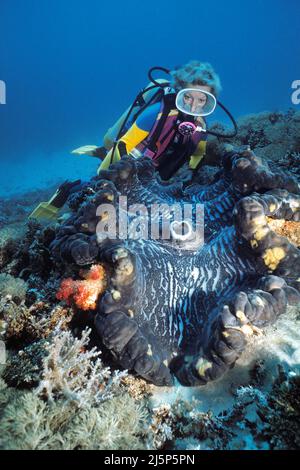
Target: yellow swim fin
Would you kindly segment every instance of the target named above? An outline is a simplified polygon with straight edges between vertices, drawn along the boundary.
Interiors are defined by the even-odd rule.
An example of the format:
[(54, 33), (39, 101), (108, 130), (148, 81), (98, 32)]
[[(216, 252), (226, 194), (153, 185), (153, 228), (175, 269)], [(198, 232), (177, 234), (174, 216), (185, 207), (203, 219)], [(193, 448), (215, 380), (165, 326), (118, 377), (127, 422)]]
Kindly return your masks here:
[(48, 202), (43, 202), (38, 205), (29, 216), (29, 219), (36, 218), (34, 219), (38, 219), (57, 220), (58, 216), (60, 210), (64, 205), (68, 198), (73, 187), (81, 183), (81, 180), (77, 180), (73, 182), (69, 182), (67, 179), (63, 184), (59, 186), (55, 193)]
[(34, 219), (38, 219), (57, 220), (60, 209), (53, 206), (48, 202), (42, 202), (37, 206), (29, 216), (28, 218), (31, 219), (36, 218)]
[(104, 147), (98, 147), (94, 145), (86, 145), (73, 150), (71, 153), (75, 155), (85, 155), (90, 156), (101, 159), (102, 160), (104, 159), (107, 153), (107, 149), (103, 146)]

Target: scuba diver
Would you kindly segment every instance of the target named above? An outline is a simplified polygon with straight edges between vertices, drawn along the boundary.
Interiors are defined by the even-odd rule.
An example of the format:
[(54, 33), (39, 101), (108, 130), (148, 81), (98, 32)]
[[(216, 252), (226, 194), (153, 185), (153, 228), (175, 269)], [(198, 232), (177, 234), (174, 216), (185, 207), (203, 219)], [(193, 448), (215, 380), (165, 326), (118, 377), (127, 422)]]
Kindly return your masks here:
[[(137, 96), (132, 104), (108, 131), (103, 138), (104, 146), (87, 145), (71, 151), (73, 154), (94, 156), (103, 160), (98, 169), (98, 173), (127, 155), (137, 158), (144, 156), (151, 158), (162, 180), (168, 181), (187, 161), (194, 174), (197, 170), (206, 153), (207, 134), (211, 134), (220, 137), (233, 137), (237, 132), (237, 127), (234, 119), (228, 110), (216, 99), (221, 90), (220, 79), (210, 64), (197, 61), (192, 61), (172, 71), (161, 67), (152, 67), (148, 74), (150, 82)], [(59, 210), (72, 192), (78, 189), (80, 183), (67, 181), (60, 186), (55, 194), (48, 203), (41, 203), (29, 217), (42, 218), (56, 218)], [(218, 104), (232, 120), (234, 127), (233, 133), (224, 135), (208, 130), (205, 117), (213, 113)], [(171, 76), (171, 80), (161, 79), (154, 79), (152, 75), (155, 70), (163, 71)]]
[[(196, 170), (205, 154), (207, 137), (205, 117), (214, 111), (216, 104), (216, 99), (221, 89), (220, 79), (209, 63), (193, 61), (173, 71), (158, 67), (152, 68), (149, 73), (150, 82), (135, 104), (132, 110), (126, 110), (104, 137), (105, 148), (109, 150), (98, 170), (106, 169), (125, 155), (131, 155), (136, 158), (143, 155), (151, 158), (158, 172), (163, 180), (169, 180), (184, 163), (188, 161), (191, 169)], [(154, 70), (161, 70), (171, 75), (171, 81), (160, 79), (155, 81), (150, 73)], [(73, 153), (83, 153), (96, 156), (100, 149), (92, 146), (78, 148)], [(123, 123), (129, 111), (133, 116), (128, 118), (124, 127)]]

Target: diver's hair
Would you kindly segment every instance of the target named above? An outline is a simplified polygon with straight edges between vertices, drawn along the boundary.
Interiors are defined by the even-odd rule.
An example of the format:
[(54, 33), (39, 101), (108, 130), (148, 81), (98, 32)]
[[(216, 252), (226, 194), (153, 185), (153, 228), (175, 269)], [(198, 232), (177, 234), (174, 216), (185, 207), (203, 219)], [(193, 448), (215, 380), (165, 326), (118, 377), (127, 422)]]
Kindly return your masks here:
[(212, 93), (217, 97), (222, 88), (219, 76), (216, 73), (210, 63), (206, 62), (201, 62), (193, 60), (186, 64), (177, 68), (169, 73), (172, 75), (171, 84), (176, 90), (179, 90), (187, 87), (188, 84), (209, 86), (212, 90)]

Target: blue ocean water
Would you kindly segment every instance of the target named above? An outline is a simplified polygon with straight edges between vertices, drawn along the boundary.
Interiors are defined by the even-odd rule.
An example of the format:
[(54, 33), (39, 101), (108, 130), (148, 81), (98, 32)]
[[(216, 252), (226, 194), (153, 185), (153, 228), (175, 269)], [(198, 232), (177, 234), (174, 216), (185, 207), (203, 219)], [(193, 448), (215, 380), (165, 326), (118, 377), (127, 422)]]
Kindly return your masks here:
[(87, 177), (95, 172), (97, 163), (96, 159), (70, 156), (70, 150), (85, 144), (101, 144), (103, 135), (147, 82), (147, 70), (155, 64), (171, 68), (194, 59), (211, 62), (221, 78), (223, 89), (220, 99), (227, 105), (235, 116), (267, 110), (284, 110), (290, 107), (300, 108), (291, 101), (291, 83), (300, 78), (300, 4), (298, 0), (216, 0), (212, 2), (181, 2), (177, 0), (153, 2), (137, 0), (106, 2), (95, 0), (0, 0), (0, 80), (6, 84), (6, 104), (0, 104), (0, 153), (1, 159), (0, 194), (3, 195), (29, 188), (41, 187), (60, 178)]

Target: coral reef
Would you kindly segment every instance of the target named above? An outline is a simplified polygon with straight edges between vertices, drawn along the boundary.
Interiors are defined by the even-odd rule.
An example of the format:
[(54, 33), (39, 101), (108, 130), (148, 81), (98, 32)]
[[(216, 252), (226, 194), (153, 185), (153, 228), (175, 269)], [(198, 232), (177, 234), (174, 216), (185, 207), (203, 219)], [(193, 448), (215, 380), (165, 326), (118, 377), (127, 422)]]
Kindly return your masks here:
[[(299, 309), (291, 311), (287, 304), (298, 304), (299, 276), (299, 192), (292, 175), (299, 180), (300, 112), (273, 112), (247, 116), (239, 120), (239, 134), (233, 143), (251, 145), (256, 155), (229, 147), (215, 138), (210, 140), (204, 164), (196, 175), (184, 166), (168, 183), (160, 181), (149, 164), (125, 160), (94, 179), (69, 199), (70, 214), (57, 225), (42, 225), (36, 222), (25, 223), (27, 216), (41, 199), (47, 200), (55, 188), (0, 201), (0, 339), (6, 341), (7, 363), (0, 367), (0, 449), (299, 449), (299, 368), (300, 362)], [(120, 194), (128, 194), (128, 203), (172, 203), (180, 200), (204, 203), (209, 221), (205, 223), (205, 239), (209, 244), (205, 255), (196, 257), (197, 248), (187, 249), (180, 240), (154, 244), (150, 247), (138, 241), (109, 241), (93, 237), (96, 232), (95, 208), (102, 202), (116, 203)], [(102, 284), (87, 309), (77, 298), (79, 283), (89, 281), (89, 270), (93, 265), (104, 266), (106, 277), (99, 271)], [(171, 336), (175, 338), (183, 325), (172, 320), (183, 311), (190, 311), (194, 333), (188, 334), (178, 350), (175, 340), (175, 358), (166, 332), (172, 323)], [(170, 384), (169, 366), (181, 381), (190, 385), (205, 383), (207, 387), (193, 388), (158, 388), (148, 382)], [(147, 380), (119, 371), (118, 367), (129, 369)], [(176, 286), (178, 298), (173, 298), (168, 287)], [(198, 319), (210, 325), (205, 332)], [(167, 265), (172, 268), (172, 277), (166, 276)], [(185, 350), (190, 341), (193, 348)]]
[(102, 402), (113, 396), (120, 385), (122, 377), (127, 373), (117, 371), (112, 374), (109, 367), (104, 367), (99, 357), (101, 353), (95, 349), (85, 350), (87, 344), (88, 346), (90, 330), (85, 330), (82, 334), (81, 339), (74, 338), (70, 331), (60, 331), (60, 325), (58, 325), (52, 339), (46, 347), (47, 353), (43, 361), (43, 377), (37, 389), (36, 393), (46, 397), (51, 401), (62, 396), (67, 400), (73, 401), (77, 402), (78, 407), (84, 406), (88, 403), (97, 404)]
[(144, 422), (145, 412), (139, 403), (134, 400), (126, 393), (121, 394), (101, 404), (97, 407), (89, 406), (78, 408), (74, 402), (58, 400), (50, 405), (32, 392), (18, 392), (11, 388), (7, 388), (2, 380), (0, 384), (0, 417), (1, 427), (0, 448), (8, 450), (95, 450), (142, 449), (146, 448)]
[(16, 352), (11, 352), (6, 363), (3, 373), (3, 378), (9, 386), (19, 388), (30, 388), (38, 386), (38, 385), (42, 379), (43, 363), (43, 359), (48, 353), (46, 348), (47, 342), (44, 338), (31, 344)]
[(136, 400), (143, 400), (150, 397), (155, 391), (155, 386), (146, 382), (145, 380), (135, 377), (127, 373), (121, 380), (121, 382), (125, 387), (130, 396)]
[[(300, 224), (300, 191), (298, 182), (286, 172), (270, 166), (246, 147), (230, 148), (223, 153), (223, 170), (214, 176), (214, 183), (208, 186), (197, 183), (183, 187), (181, 183), (162, 184), (156, 176), (152, 162), (146, 158), (135, 160), (129, 157), (100, 173), (89, 185), (94, 190), (58, 229), (50, 248), (54, 260), (61, 266), (88, 267), (96, 263), (106, 263), (110, 271), (106, 291), (97, 304), (94, 329), (99, 338), (123, 367), (158, 385), (172, 385), (174, 375), (184, 385), (202, 385), (219, 378), (232, 367), (247, 347), (251, 337), (278, 318), (286, 309), (288, 304), (298, 304), (300, 300), (299, 285), (300, 252), (294, 244), (270, 228), (267, 217), (285, 220), (293, 224)], [(137, 238), (133, 237), (109, 239), (104, 231), (100, 235), (97, 226), (99, 219), (106, 217), (97, 210), (103, 203), (105, 208), (110, 204), (119, 212), (119, 195), (127, 196), (128, 205), (135, 203), (142, 204), (147, 208), (155, 204), (204, 204), (204, 244), (199, 244), (194, 231), (190, 239), (172, 234), (169, 239)], [(186, 223), (196, 228), (195, 214)], [(150, 234), (150, 224), (147, 218), (142, 223)]]
[(73, 300), (78, 308), (84, 310), (93, 310), (96, 308), (96, 304), (99, 297), (105, 290), (106, 284), (104, 267), (100, 265), (92, 265), (90, 269), (86, 272), (82, 271), (80, 273), (84, 280), (74, 280), (70, 278), (64, 279), (57, 294), (57, 299), (66, 301), (68, 305), (71, 305)]
[(10, 224), (0, 228), (0, 269), (4, 271), (7, 265), (11, 263), (15, 256), (18, 249), (18, 244), (24, 235), (26, 231), (24, 224)]
[(268, 226), (269, 224), (270, 229), (277, 233), (279, 235), (285, 237), (292, 243), (296, 246), (300, 248), (300, 224), (296, 222), (292, 221), (287, 221), (283, 219), (279, 219), (267, 218)]
[(280, 370), (269, 392), (257, 386), (241, 386), (235, 390), (235, 397), (232, 406), (217, 413), (210, 410), (201, 412), (201, 402), (195, 399), (189, 400), (179, 398), (170, 404), (164, 403), (153, 409), (151, 428), (152, 447), (158, 449), (222, 450), (261, 449), (281, 450), (286, 449), (296, 450), (300, 448), (299, 435), (299, 375), (292, 373), (287, 374)]
[(178, 444), (175, 441), (192, 437), (199, 445), (201, 441), (205, 441), (205, 449), (226, 449), (233, 435), (232, 424), (241, 414), (241, 407), (234, 408), (231, 413), (226, 419), (214, 416), (212, 412), (203, 412), (197, 411), (198, 403), (195, 399), (190, 402), (179, 399), (171, 405), (162, 405), (157, 408), (154, 408), (151, 426), (153, 434), (153, 447), (157, 449), (171, 449)]
[(39, 328), (35, 321), (35, 319), (31, 312), (31, 308), (27, 308), (23, 300), (20, 304), (14, 302), (11, 296), (7, 296), (0, 299), (1, 336), (1, 338), (8, 341), (11, 340), (20, 340), (24, 336), (28, 336), (30, 340), (36, 339), (39, 335)]
[(28, 308), (24, 301), (17, 303), (13, 300), (11, 296), (7, 296), (0, 299), (0, 337), (5, 340), (21, 347), (23, 343), (27, 344), (29, 342), (48, 337), (59, 323), (63, 330), (71, 320), (73, 315), (72, 309), (58, 305), (52, 308), (50, 305), (44, 302), (35, 302)]
[[(179, 396), (173, 401), (169, 395), (168, 402), (155, 406), (140, 396), (133, 398), (126, 387), (120, 381), (113, 391), (106, 394), (106, 400), (95, 403), (92, 388), (87, 392), (84, 401), (70, 398), (60, 394), (53, 403), (43, 399), (37, 394), (37, 389), (30, 391), (18, 390), (7, 386), (4, 381), (0, 379), (0, 423), (1, 431), (0, 448), (5, 449), (160, 449), (168, 450), (181, 449), (199, 450), (235, 449), (299, 449), (299, 375), (279, 369), (269, 392), (260, 385), (247, 384), (233, 389), (232, 405), (223, 405), (223, 409), (219, 412), (211, 410), (203, 411), (203, 404), (195, 398), (189, 399)], [(132, 376), (130, 380), (133, 386), (135, 380)]]
[(19, 302), (25, 299), (28, 286), (26, 282), (20, 278), (16, 278), (8, 274), (2, 273), (0, 276), (0, 297), (4, 297), (8, 295)]
[[(23, 225), (23, 229), (14, 231), (12, 238), (9, 238), (11, 233), (8, 227), (0, 231), (0, 267), (2, 272), (17, 278), (23, 279), (27, 284), (28, 288), (26, 298), (29, 303), (36, 301), (46, 301), (55, 302), (55, 294), (58, 282), (55, 272), (52, 271), (53, 265), (49, 250), (49, 246), (54, 237), (55, 232), (53, 227), (43, 227), (35, 221), (30, 221)], [(2, 231), (5, 231), (5, 235), (2, 239)]]
[[(250, 145), (252, 150), (259, 156), (275, 162), (280, 162), (282, 166), (291, 170), (292, 167), (297, 168), (297, 155), (300, 151), (300, 112), (290, 108), (287, 112), (264, 112), (242, 116), (237, 120), (238, 128), (238, 133), (236, 137), (226, 141), (236, 145)], [(215, 155), (214, 161), (218, 161), (219, 148), (220, 142), (216, 139), (212, 137), (210, 149), (211, 159)], [(216, 123), (213, 127), (214, 130), (225, 130), (224, 126)]]
[[(47, 341), (36, 343), (22, 352), (20, 357), (23, 364), (19, 369), (14, 359), (8, 363), (3, 373), (4, 380), (0, 379), (0, 423), (1, 431), (0, 448), (5, 449), (126, 449), (146, 448), (146, 419), (148, 412), (142, 402), (132, 398), (123, 382), (127, 373), (115, 371), (113, 374), (108, 367), (104, 367), (99, 357), (100, 351), (85, 350), (88, 343), (89, 330), (84, 331), (80, 339), (76, 339), (70, 331), (61, 331), (59, 325)], [(7, 387), (6, 382), (19, 386), (21, 381), (32, 386), (39, 382), (38, 386), (32, 391), (25, 391)], [(46, 353), (41, 357), (42, 348)], [(32, 364), (32, 358), (37, 362)]]
[(285, 168), (289, 171), (294, 174), (300, 179), (300, 150), (296, 151), (292, 151), (290, 150), (284, 155), (282, 159), (280, 159), (278, 163), (284, 168)]
[(261, 420), (265, 424), (261, 433), (261, 438), (269, 442), (271, 450), (282, 450), (286, 449), (293, 450), (300, 450), (300, 422), (299, 418), (300, 414), (300, 376), (294, 373), (286, 374), (281, 370), (281, 378), (275, 383), (273, 391), (266, 399), (266, 403), (257, 412)]
[[(266, 328), (263, 334), (253, 339), (245, 355), (237, 361), (237, 365), (222, 380), (197, 389), (190, 389), (178, 387), (174, 391), (156, 392), (151, 398), (154, 413), (151, 424), (155, 443), (164, 449), (232, 449), (237, 450), (252, 449), (282, 449), (297, 448), (300, 423), (298, 401), (300, 365), (300, 339), (299, 330), (300, 312), (299, 308), (291, 307), (275, 324)], [(205, 422), (207, 434), (200, 432)], [(168, 426), (164, 433), (165, 422)]]

